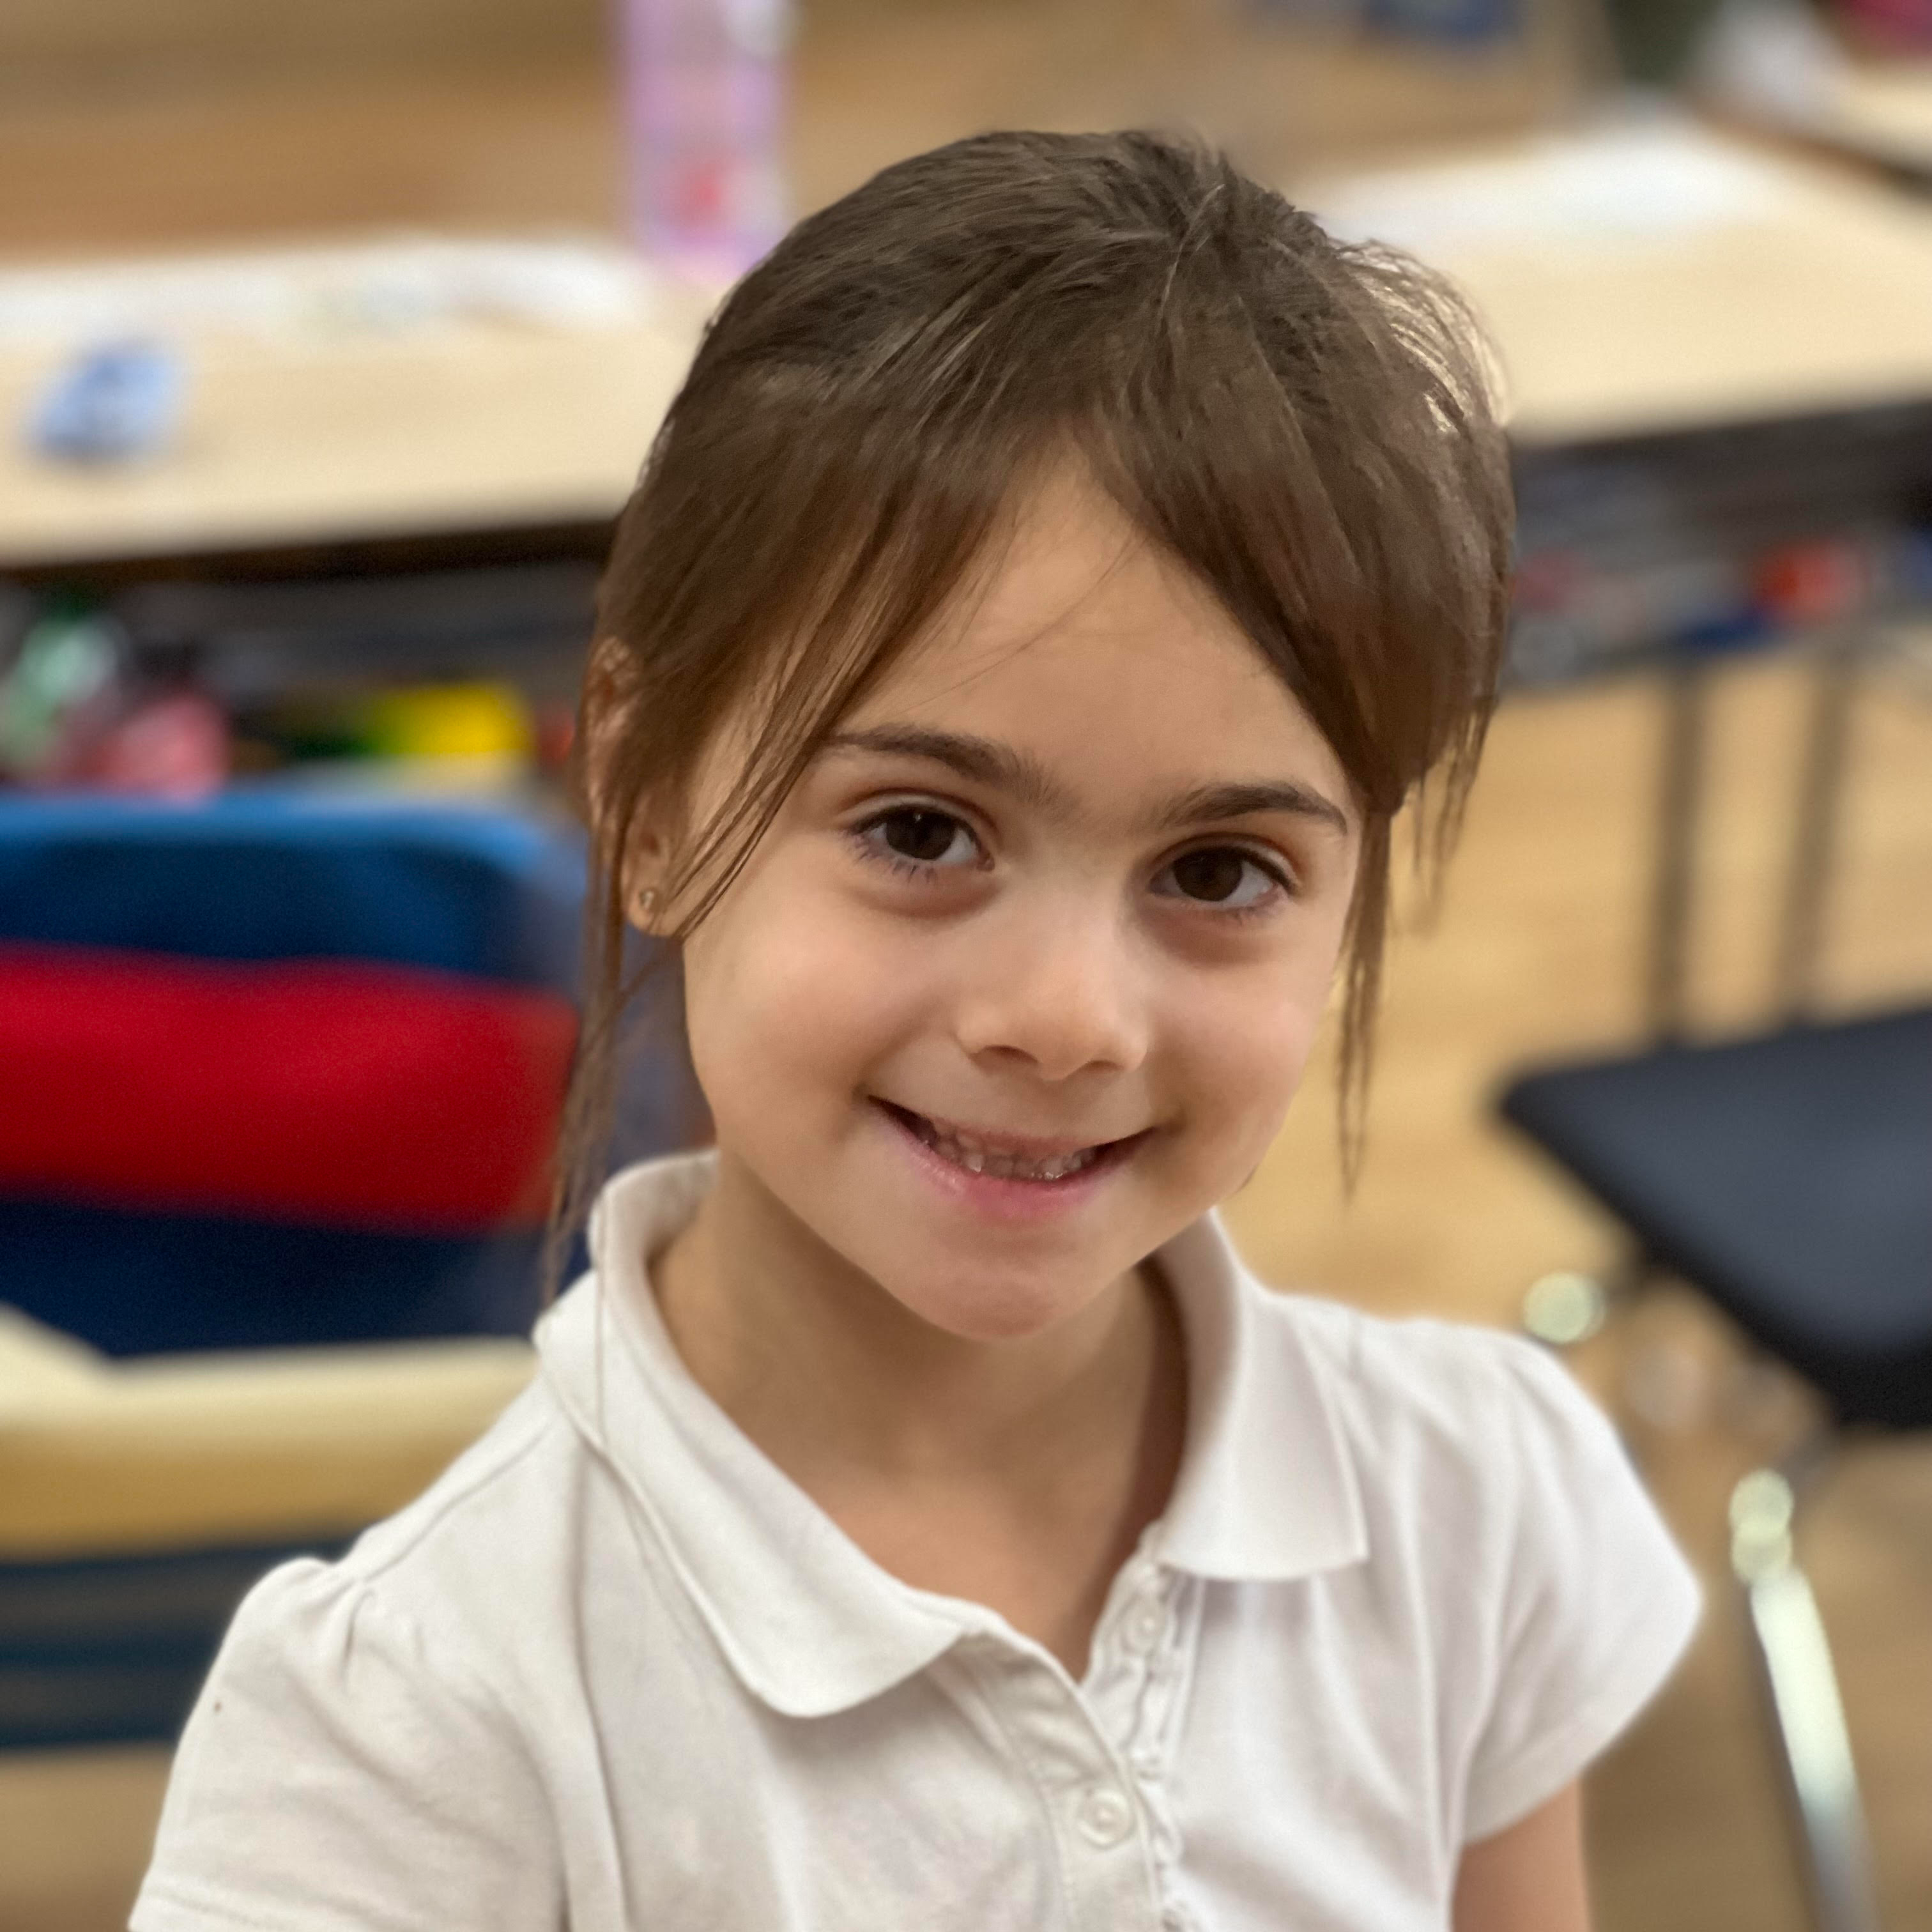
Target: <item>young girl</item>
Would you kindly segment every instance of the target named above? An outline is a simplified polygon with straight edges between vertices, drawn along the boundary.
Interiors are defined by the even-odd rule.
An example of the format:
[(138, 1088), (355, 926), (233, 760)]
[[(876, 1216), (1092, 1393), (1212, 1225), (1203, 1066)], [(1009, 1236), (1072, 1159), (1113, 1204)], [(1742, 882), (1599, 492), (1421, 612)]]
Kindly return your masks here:
[(1269, 1293), (1242, 1269), (1213, 1213), (1254, 1171), (1297, 1087), (1339, 967), (1351, 1094), (1362, 1090), (1396, 814), (1434, 772), (1444, 827), (1468, 784), (1498, 674), (1509, 529), (1505, 457), (1454, 302), (1412, 266), (1349, 248), (1215, 157), (1148, 136), (976, 138), (896, 166), (799, 228), (722, 308), (619, 526), (583, 712), (585, 796), (606, 892), (601, 996), (586, 1032), (577, 1160), (593, 1170), (627, 920), (674, 948), (716, 1149), (620, 1173), (592, 1218), (593, 1266), (540, 1323), (536, 1381), (432, 1490), (334, 1563), (285, 1566), (243, 1604), (182, 1743), (136, 1932), (1577, 1932), (1586, 1923), (1576, 1779), (1668, 1672), (1694, 1620), (1694, 1587), (1604, 1423), (1556, 1366), (1521, 1340)]

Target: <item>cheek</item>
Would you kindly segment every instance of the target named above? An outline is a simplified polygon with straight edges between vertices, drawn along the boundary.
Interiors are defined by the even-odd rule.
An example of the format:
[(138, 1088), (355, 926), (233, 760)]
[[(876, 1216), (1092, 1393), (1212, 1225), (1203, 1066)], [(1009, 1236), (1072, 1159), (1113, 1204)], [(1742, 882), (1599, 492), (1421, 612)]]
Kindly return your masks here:
[(1302, 1078), (1318, 1030), (1325, 1003), (1326, 983), (1286, 984), (1277, 974), (1216, 988), (1214, 997), (1191, 1000), (1178, 1019), (1197, 1118), (1210, 1126), (1213, 1138), (1256, 1153), (1272, 1138)]
[(924, 1002), (913, 974), (896, 970), (894, 951), (816, 895), (808, 904), (776, 890), (725, 902), (688, 941), (684, 964), (687, 1022), (694, 1070), (723, 1130), (728, 1117), (772, 1120), (812, 1102), (814, 1094), (838, 1105), (915, 1023)]

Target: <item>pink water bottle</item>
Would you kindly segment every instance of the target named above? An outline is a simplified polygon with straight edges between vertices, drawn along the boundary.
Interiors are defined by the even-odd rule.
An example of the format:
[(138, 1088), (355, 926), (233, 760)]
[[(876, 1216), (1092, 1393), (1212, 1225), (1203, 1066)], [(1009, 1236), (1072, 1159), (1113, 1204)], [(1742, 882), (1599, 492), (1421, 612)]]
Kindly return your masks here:
[(769, 250), (789, 220), (782, 148), (785, 130), (785, 58), (792, 24), (790, 0), (620, 0), (633, 232), (642, 248), (669, 267), (709, 282), (733, 280)]

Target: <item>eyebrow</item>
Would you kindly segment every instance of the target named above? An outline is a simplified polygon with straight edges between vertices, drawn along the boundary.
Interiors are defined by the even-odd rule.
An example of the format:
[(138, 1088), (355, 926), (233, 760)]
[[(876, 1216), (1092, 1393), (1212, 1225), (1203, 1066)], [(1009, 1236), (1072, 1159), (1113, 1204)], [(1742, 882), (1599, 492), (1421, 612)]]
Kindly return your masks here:
[[(1070, 818), (1078, 814), (1072, 798), (1036, 758), (997, 740), (920, 726), (884, 724), (832, 734), (823, 747), (824, 754), (858, 753), (920, 758), (944, 765), (970, 780), (1004, 792), (1027, 806)], [(1313, 820), (1346, 836), (1350, 820), (1341, 808), (1318, 790), (1296, 780), (1253, 780), (1216, 783), (1196, 788), (1174, 796), (1158, 809), (1150, 820), (1156, 830), (1178, 830), (1192, 824), (1274, 812)]]

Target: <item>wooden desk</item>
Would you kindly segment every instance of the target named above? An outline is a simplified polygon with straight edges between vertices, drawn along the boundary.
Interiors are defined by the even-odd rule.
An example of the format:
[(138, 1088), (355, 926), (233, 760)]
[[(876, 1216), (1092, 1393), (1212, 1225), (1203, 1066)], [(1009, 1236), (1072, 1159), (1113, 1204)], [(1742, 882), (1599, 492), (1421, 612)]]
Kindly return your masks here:
[[(1538, 446), (1812, 414), (1932, 398), (1932, 211), (1869, 182), (1761, 152), (1694, 128), (1640, 128), (1488, 146), (1425, 170), (1307, 183), (1305, 198), (1348, 225), (1413, 244), (1466, 289), (1493, 335), (1504, 371), (1516, 440)], [(1572, 232), (1556, 219), (1565, 211), (1581, 218)]]
[[(268, 332), (191, 327), (178, 338), (190, 368), (185, 417), (173, 446), (149, 462), (98, 467), (46, 461), (11, 434), (0, 445), (0, 568), (261, 550), (458, 532), (602, 524), (626, 496), (650, 439), (686, 367), (704, 303), (694, 292), (668, 288), (647, 316), (594, 328), (456, 316), (388, 334), (371, 328)], [(38, 343), (0, 350), (0, 421), (17, 424), (61, 352)]]
[[(1516, 223), (1454, 218), (1453, 204), (1498, 205), (1540, 178), (1616, 158), (1615, 143), (1520, 142), (1465, 153), (1434, 171), (1310, 182), (1305, 199), (1371, 230), (1384, 217), (1468, 288), (1499, 346), (1519, 440), (1538, 446), (1932, 397), (1932, 212), (1871, 184), (1693, 133), (1636, 142), (1658, 181), (1679, 166), (1711, 204), (1703, 215), (1564, 237), (1532, 217)], [(433, 530), (598, 520), (619, 505), (688, 356), (702, 303), (692, 297), (646, 326), (592, 334), (480, 323), (395, 340), (211, 343), (199, 362), (187, 431), (178, 452), (148, 470), (90, 475), (34, 461), (10, 438), (0, 447), (0, 566), (214, 550)], [(0, 420), (15, 422), (49, 357), (0, 353)]]
[[(28, 464), (10, 439), (0, 448), (0, 567), (352, 538), (374, 533), (603, 518), (620, 502), (690, 347), (694, 317), (625, 340), (541, 340), (480, 329), (445, 344), (284, 350), (224, 346), (199, 373), (188, 436), (178, 456), (142, 476), (80, 477)], [(352, 236), (395, 224), (444, 233), (618, 231), (623, 171), (614, 82), (607, 62), (577, 57), (347, 69), (338, 64), (226, 77), (184, 56), (176, 75), (62, 96), (49, 87), (12, 100), (0, 122), (0, 257), (238, 245), (279, 236)], [(1280, 165), (1518, 125), (1564, 98), (1570, 82), (1561, 46), (1444, 56), (1343, 37), (1216, 28), (1193, 0), (1046, 0), (1022, 9), (974, 3), (954, 6), (810, 9), (796, 52), (793, 158), (797, 205), (816, 207), (902, 154), (988, 125), (1096, 126), (1191, 118)], [(0, 434), (9, 430), (45, 362), (0, 356)]]
[(1816, 100), (1807, 106), (1772, 114), (1766, 123), (1772, 134), (1808, 143), (1856, 161), (1869, 163), (1922, 190), (1932, 182), (1932, 59), (1917, 58), (1855, 62), (1821, 77)]

